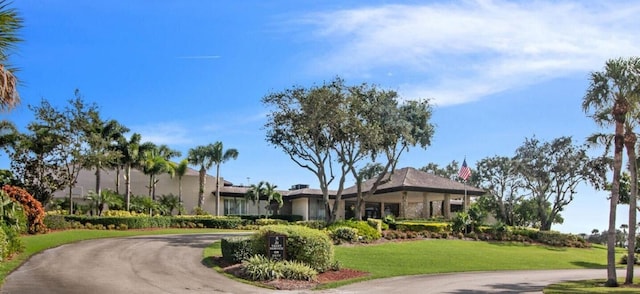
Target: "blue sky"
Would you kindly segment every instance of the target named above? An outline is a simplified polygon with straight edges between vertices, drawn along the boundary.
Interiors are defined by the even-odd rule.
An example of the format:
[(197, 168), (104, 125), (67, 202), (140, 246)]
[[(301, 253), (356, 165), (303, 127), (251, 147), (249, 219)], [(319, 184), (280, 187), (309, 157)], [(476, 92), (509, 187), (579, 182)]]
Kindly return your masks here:
[[(264, 127), (266, 110), (259, 100), (267, 94), (297, 85), (309, 86), (341, 76), (350, 84), (366, 82), (399, 91), (405, 99), (432, 98), (435, 105), (433, 122), (437, 127), (432, 145), (425, 150), (414, 148), (402, 158), (399, 166), (421, 167), (432, 161), (441, 165), (465, 158), (472, 169), (478, 160), (492, 155), (511, 156), (526, 138), (534, 136), (542, 140), (571, 135), (578, 144), (598, 129), (579, 108), (591, 71), (601, 70), (606, 59), (639, 54), (640, 3), (633, 1), (502, 1), (205, 1), (116, 1), (20, 0), (13, 4), (24, 19), (23, 42), (10, 60), (19, 69), (21, 104), (14, 112), (0, 115), (23, 128), (33, 117), (27, 106), (44, 98), (62, 107), (78, 88), (87, 101), (98, 103), (104, 119), (116, 119), (147, 140), (186, 152), (189, 148), (218, 141), (239, 151), (239, 158), (221, 166), (222, 177), (237, 184), (266, 180), (284, 189), (300, 182), (318, 186), (313, 174), (295, 165), (285, 154), (266, 143)], [(607, 194), (583, 185), (574, 201), (563, 213), (565, 224), (552, 226), (556, 230), (578, 233), (607, 228), (608, 210)], [(627, 223), (625, 206), (620, 206), (618, 224)], [(9, 167), (6, 155), (0, 155), (0, 167)]]

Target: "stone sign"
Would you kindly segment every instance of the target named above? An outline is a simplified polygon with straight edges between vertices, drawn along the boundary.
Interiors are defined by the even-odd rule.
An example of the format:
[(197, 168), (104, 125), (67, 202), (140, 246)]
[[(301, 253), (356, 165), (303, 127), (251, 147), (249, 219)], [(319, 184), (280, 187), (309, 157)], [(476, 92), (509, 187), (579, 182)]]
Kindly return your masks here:
[(267, 249), (268, 257), (274, 260), (286, 260), (286, 236), (282, 235), (268, 235)]

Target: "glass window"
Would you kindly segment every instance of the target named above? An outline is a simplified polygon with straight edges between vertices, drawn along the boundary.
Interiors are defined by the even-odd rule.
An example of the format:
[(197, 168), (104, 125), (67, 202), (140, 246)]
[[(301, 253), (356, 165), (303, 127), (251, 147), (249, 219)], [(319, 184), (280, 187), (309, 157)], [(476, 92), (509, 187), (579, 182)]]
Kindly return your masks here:
[(246, 200), (241, 198), (237, 198), (233, 197), (235, 198), (224, 198), (224, 215), (245, 215), (246, 213)]

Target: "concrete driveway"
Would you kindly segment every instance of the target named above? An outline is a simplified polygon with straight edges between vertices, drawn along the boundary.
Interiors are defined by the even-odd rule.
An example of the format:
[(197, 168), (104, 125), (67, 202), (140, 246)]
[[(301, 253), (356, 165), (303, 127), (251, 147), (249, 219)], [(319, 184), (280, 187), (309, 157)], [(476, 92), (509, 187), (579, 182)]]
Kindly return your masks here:
[(367, 281), (325, 291), (275, 291), (256, 287), (234, 281), (202, 265), (202, 250), (214, 241), (230, 234), (191, 234), (184, 235), (145, 236), (126, 238), (92, 240), (65, 245), (45, 251), (35, 256), (7, 277), (0, 292), (13, 294), (50, 293), (219, 293), (403, 293), (539, 293), (545, 285), (558, 281), (606, 277), (606, 270), (565, 270), (488, 272), (409, 276)]

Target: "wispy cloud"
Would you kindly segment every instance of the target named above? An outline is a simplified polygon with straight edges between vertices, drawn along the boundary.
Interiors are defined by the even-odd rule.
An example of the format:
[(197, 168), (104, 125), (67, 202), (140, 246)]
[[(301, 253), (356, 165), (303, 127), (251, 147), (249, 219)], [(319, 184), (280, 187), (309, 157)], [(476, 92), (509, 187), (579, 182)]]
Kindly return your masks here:
[(559, 77), (601, 69), (607, 59), (640, 54), (640, 40), (637, 36), (637, 30), (640, 26), (640, 1), (519, 1), (515, 2), (479, 0), (415, 5), (386, 5), (309, 14), (297, 20), (311, 27), (314, 41), (325, 44), (325, 50), (308, 67), (322, 74), (336, 74), (359, 77), (375, 77), (379, 80), (393, 80), (401, 93), (410, 98), (433, 98), (437, 105), (458, 104), (476, 100), (485, 96)]
[(160, 123), (155, 123), (132, 127), (132, 129), (141, 134), (143, 142), (151, 142), (159, 145), (164, 144), (171, 146), (193, 144), (192, 136), (189, 133), (189, 129), (182, 124), (170, 122), (166, 123), (162, 122)]
[(215, 55), (197, 55), (193, 56), (182, 56), (176, 57), (179, 59), (216, 59), (221, 58), (221, 56)]

